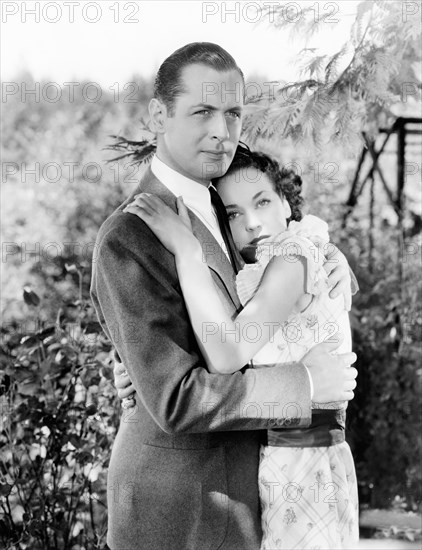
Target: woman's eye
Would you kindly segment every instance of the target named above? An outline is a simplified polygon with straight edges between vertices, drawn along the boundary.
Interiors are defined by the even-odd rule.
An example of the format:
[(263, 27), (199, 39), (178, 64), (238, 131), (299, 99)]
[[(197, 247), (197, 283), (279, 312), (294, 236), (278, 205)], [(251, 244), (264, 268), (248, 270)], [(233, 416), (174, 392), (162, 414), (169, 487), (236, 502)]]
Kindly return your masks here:
[(257, 204), (259, 205), (257, 206), (264, 206), (270, 203), (271, 201), (268, 199), (262, 199), (260, 200), (259, 200)]
[(232, 212), (227, 212), (227, 216), (229, 221), (231, 221), (235, 219), (238, 215), (239, 213), (235, 211), (230, 211)]

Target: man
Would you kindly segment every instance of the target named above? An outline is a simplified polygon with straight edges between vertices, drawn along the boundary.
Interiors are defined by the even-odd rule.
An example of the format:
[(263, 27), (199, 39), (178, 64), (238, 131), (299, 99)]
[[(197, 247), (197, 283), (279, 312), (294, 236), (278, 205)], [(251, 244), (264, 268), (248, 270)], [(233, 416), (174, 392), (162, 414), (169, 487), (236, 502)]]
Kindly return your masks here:
[(230, 241), (222, 235), (214, 213), (208, 188), (210, 179), (222, 175), (232, 160), (240, 136), (244, 81), (242, 73), (231, 56), (216, 44), (194, 43), (178, 49), (159, 68), (149, 114), (157, 134), (157, 153), (135, 193), (104, 223), (99, 232), (91, 293), (101, 324), (113, 343), (129, 374), (137, 394), (137, 405), (128, 418), (123, 417), (112, 452), (108, 476), (109, 545), (112, 550), (204, 550), (208, 549), (255, 550), (260, 547), (261, 533), (257, 476), (260, 445), (269, 427), (309, 426), (311, 418), (311, 379), (314, 400), (325, 402), (352, 398), (357, 370), (347, 367), (356, 360), (354, 354), (330, 355), (333, 345), (318, 345), (304, 358), (309, 370), (302, 364), (277, 365), (257, 370), (246, 368), (230, 376), (209, 374), (194, 335), (177, 278), (174, 259), (139, 218), (121, 211), (140, 192), (155, 193), (175, 210), (176, 196), (181, 195), (190, 210), (194, 233), (200, 241), (217, 289), (229, 312), (233, 314), (240, 306), (235, 290)]

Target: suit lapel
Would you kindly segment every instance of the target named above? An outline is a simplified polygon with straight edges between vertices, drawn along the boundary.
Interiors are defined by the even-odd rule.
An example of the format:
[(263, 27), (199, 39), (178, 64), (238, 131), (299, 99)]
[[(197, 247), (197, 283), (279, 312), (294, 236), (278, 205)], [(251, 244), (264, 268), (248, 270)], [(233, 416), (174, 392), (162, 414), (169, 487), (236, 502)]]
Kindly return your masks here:
[(214, 237), (198, 217), (191, 212), (189, 212), (192, 223), (193, 231), (195, 235), (201, 243), (203, 250), (204, 258), (210, 269), (217, 274), (224, 284), (237, 310), (240, 306), (240, 302), (237, 295), (235, 283), (235, 274), (231, 264), (223, 250)]
[[(236, 292), (234, 271), (229, 260), (212, 234), (197, 216), (189, 210), (190, 217), (194, 234), (200, 242), (204, 253), (204, 258), (210, 269), (216, 273), (224, 285), (236, 309), (240, 308), (240, 302)], [(123, 209), (127, 204), (133, 200), (134, 195), (143, 192), (155, 194), (161, 198), (173, 211), (177, 212), (175, 195), (156, 177), (148, 166), (147, 171), (136, 189), (128, 199), (121, 205), (120, 209)]]

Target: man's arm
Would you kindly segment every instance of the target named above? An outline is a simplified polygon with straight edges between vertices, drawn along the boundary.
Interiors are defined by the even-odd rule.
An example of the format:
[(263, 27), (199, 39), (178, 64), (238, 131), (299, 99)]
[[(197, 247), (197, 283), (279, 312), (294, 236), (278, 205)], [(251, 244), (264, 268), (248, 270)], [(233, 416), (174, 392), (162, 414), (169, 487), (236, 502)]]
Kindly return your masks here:
[(111, 339), (128, 372), (140, 400), (160, 427), (167, 432), (198, 432), (255, 429), (289, 425), (309, 426), (311, 412), (310, 388), (306, 368), (299, 363), (274, 366), (258, 370), (250, 369), (228, 376), (208, 373), (199, 352), (176, 276), (173, 256), (160, 244), (143, 222), (131, 216), (117, 214), (104, 231), (97, 253), (92, 293), (93, 300), (103, 326)]

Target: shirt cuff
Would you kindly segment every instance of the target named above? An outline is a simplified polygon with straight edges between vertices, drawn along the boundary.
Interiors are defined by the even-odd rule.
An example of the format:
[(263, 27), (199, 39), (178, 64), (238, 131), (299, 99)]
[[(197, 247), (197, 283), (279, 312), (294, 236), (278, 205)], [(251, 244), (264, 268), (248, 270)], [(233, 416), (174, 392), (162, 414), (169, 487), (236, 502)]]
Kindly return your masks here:
[(311, 400), (313, 399), (314, 391), (314, 389), (312, 377), (310, 372), (308, 368), (304, 365), (305, 368), (307, 372), (310, 384), (310, 396)]

